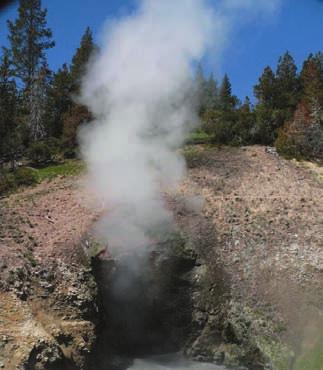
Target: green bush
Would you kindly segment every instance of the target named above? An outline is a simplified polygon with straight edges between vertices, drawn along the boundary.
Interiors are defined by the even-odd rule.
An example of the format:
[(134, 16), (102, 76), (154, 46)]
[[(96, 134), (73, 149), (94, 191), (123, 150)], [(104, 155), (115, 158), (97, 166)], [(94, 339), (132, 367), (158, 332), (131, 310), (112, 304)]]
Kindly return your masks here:
[(202, 149), (197, 147), (198, 146), (186, 146), (183, 151), (183, 154), (185, 158), (186, 162), (188, 168), (194, 168), (199, 167), (205, 165), (207, 165), (209, 160), (208, 161), (207, 151), (206, 149)]
[(37, 171), (31, 168), (25, 167), (23, 168), (18, 168), (14, 173), (15, 182), (17, 186), (22, 186), (20, 185), (28, 186), (33, 185), (37, 183)]
[(52, 157), (51, 150), (48, 144), (44, 142), (35, 142), (30, 145), (27, 155), (30, 160), (35, 164), (38, 165), (46, 163), (50, 161), (51, 161)]
[(186, 141), (186, 144), (189, 145), (208, 144), (211, 142), (212, 138), (209, 134), (201, 130), (199, 131), (198, 131), (191, 133)]
[(17, 185), (16, 186), (15, 178), (14, 174), (6, 171), (0, 171), (0, 193), (1, 195), (6, 193), (10, 191), (11, 190), (15, 189)]
[(16, 190), (17, 187), (22, 186), (28, 186), (33, 185), (37, 183), (37, 171), (31, 168), (19, 168), (14, 171), (4, 170), (0, 172), (0, 194), (4, 194)]

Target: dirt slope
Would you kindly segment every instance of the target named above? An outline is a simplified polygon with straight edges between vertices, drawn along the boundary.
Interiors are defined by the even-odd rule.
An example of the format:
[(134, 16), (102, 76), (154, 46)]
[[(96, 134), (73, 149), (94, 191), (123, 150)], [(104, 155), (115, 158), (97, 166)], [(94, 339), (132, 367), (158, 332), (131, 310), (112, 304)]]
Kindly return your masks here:
[(287, 279), (305, 286), (308, 282), (312, 286), (321, 282), (323, 267), (323, 168), (285, 160), (268, 152), (262, 147), (251, 147), (241, 149), (201, 150), (197, 157), (200, 165), (190, 169), (188, 178), (182, 187), (182, 192), (200, 194), (205, 198), (204, 214), (215, 224), (218, 235), (218, 252), (225, 266), (234, 274), (237, 285), (241, 282), (251, 284), (252, 292), (257, 292), (257, 287), (273, 273), (283, 281)]
[[(189, 169), (187, 178), (183, 183), (171, 204), (179, 225), (187, 224), (194, 231), (194, 219), (189, 220), (179, 209), (180, 199), (199, 195), (204, 199), (203, 216), (215, 229), (215, 240), (208, 240), (209, 266), (213, 264), (221, 270), (230, 283), (230, 295), (247, 303), (254, 308), (260, 308), (267, 304), (292, 330), (283, 334), (294, 339), (296, 331), (300, 333), (296, 346), (311, 346), (304, 333), (313, 339), (318, 335), (321, 322), (316, 320), (316, 315), (323, 307), (322, 287), (323, 283), (323, 197), (322, 168), (306, 163), (300, 164), (282, 159), (261, 147), (210, 149), (195, 147), (193, 156), (189, 156)], [(96, 305), (95, 300), (95, 285), (87, 267), (83, 251), (80, 247), (82, 239), (98, 215), (86, 205), (87, 197), (80, 189), (76, 178), (61, 178), (23, 191), (0, 201), (0, 280), (1, 285), (0, 316), (0, 368), (11, 369), (31, 369), (36, 358), (40, 359), (40, 370), (51, 366), (51, 361), (62, 362), (60, 369), (85, 368), (87, 355), (91, 350), (95, 338), (94, 334)]]
[[(176, 197), (200, 196), (204, 199), (203, 216), (214, 227), (216, 238), (210, 251), (206, 265), (210, 271), (213, 265), (222, 270), (226, 280), (230, 282), (229, 294), (235, 302), (241, 302), (242, 306), (275, 318), (277, 323), (282, 326), (282, 336), (291, 346), (297, 355), (309, 350), (308, 343), (310, 348), (320, 345), (323, 322), (323, 187), (322, 167), (307, 163), (299, 163), (282, 159), (271, 150), (258, 146), (243, 148), (228, 148), (220, 149), (194, 148), (188, 151), (189, 174)], [(185, 227), (189, 222), (185, 214), (177, 217), (179, 223)], [(234, 311), (240, 310), (233, 306)], [(306, 370), (312, 369), (308, 366)]]
[(75, 178), (62, 178), (49, 182), (45, 182), (33, 188), (24, 190), (0, 201), (0, 275), (1, 279), (0, 320), (0, 367), (7, 369), (45, 369), (50, 368), (73, 369), (76, 364), (80, 370), (86, 365), (86, 359), (94, 342), (94, 333), (96, 317), (96, 288), (81, 246), (81, 240), (93, 222), (95, 216), (94, 212), (87, 208)]

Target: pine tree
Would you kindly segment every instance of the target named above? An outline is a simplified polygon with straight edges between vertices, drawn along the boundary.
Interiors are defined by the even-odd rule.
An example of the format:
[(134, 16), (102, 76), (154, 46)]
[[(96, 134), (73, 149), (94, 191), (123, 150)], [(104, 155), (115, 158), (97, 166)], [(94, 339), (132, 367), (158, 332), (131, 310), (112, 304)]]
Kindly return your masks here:
[(45, 105), (45, 96), (48, 87), (47, 85), (49, 73), (46, 58), (46, 51), (54, 46), (52, 39), (52, 32), (47, 26), (46, 18), (47, 10), (43, 10), (41, 6), (41, 0), (21, 0), (18, 11), (19, 15), (15, 22), (8, 21), (10, 47), (9, 52), (13, 67), (13, 75), (22, 82), (23, 98), (23, 102), (26, 112), (26, 122), (29, 129), (31, 141), (41, 138), (45, 135), (43, 120)]
[[(82, 37), (80, 45), (75, 54), (72, 60), (72, 64), (70, 70), (70, 75), (71, 93), (78, 94), (80, 87), (82, 78), (86, 71), (86, 68), (92, 54), (97, 50), (97, 46), (94, 44), (93, 39), (92, 32), (89, 27), (88, 27)], [(72, 102), (68, 108), (68, 112), (62, 116), (63, 120), (63, 138), (70, 146), (74, 147), (77, 142), (77, 133), (78, 129), (81, 124), (90, 120), (91, 116), (87, 108), (86, 107)], [(66, 74), (64, 78), (68, 79)], [(68, 83), (66, 79), (65, 83)]]
[(237, 99), (236, 97), (232, 95), (232, 88), (231, 83), (227, 74), (226, 73), (222, 81), (219, 91), (219, 107), (224, 111), (230, 111), (234, 109), (237, 104)]
[(201, 116), (206, 110), (207, 90), (207, 82), (205, 78), (203, 69), (201, 64), (198, 64), (196, 71), (194, 82), (195, 88), (195, 93), (198, 104), (198, 111)]
[(268, 65), (264, 70), (260, 78), (259, 77), (259, 82), (254, 88), (254, 93), (259, 103), (267, 107), (272, 109), (275, 107), (277, 86), (275, 74)]
[(218, 91), (217, 84), (214, 78), (213, 74), (211, 74), (206, 84), (206, 102), (205, 100), (206, 108), (207, 110), (212, 109), (216, 109), (216, 108), (218, 105)]
[(284, 110), (284, 120), (290, 118), (296, 108), (297, 104), (299, 100), (299, 95), (300, 91), (299, 80), (297, 73), (297, 68), (295, 64), (294, 60), (290, 54), (287, 51), (279, 60), (277, 69), (276, 74), (276, 92), (277, 96), (275, 99), (276, 108)]
[(49, 90), (49, 95), (47, 109), (47, 130), (49, 135), (58, 138), (62, 136), (63, 130), (63, 124), (65, 115), (69, 112), (72, 102), (70, 94), (71, 94), (71, 78), (70, 71), (65, 63), (55, 74), (53, 78), (53, 83)]
[(25, 91), (29, 91), (39, 70), (46, 61), (45, 50), (52, 48), (55, 44), (52, 40), (52, 31), (47, 27), (46, 16), (48, 11), (41, 8), (41, 0), (20, 0), (19, 10), (18, 8), (19, 16), (15, 22), (8, 21), (10, 48), (10, 54), (14, 68), (14, 73), (23, 83)]
[(0, 66), (0, 158), (5, 157), (14, 163), (15, 156), (19, 148), (19, 137), (17, 129), (18, 126), (17, 121), (17, 91), (15, 82), (11, 77), (12, 72), (8, 53), (4, 52)]
[(252, 109), (252, 105), (249, 97), (247, 96), (242, 104), (239, 108), (237, 112), (237, 123), (234, 128), (234, 143), (238, 145), (245, 145), (252, 144), (253, 137), (252, 136), (252, 129), (254, 125), (255, 119), (254, 113)]
[(79, 89), (82, 77), (86, 71), (86, 67), (88, 63), (93, 52), (95, 52), (96, 48), (95, 43), (94, 45), (93, 37), (91, 29), (88, 26), (86, 30), (82, 37), (80, 45), (72, 59), (71, 72), (71, 77), (73, 84), (73, 90), (77, 92)]
[(310, 105), (320, 103), (318, 104), (323, 105), (323, 65), (322, 60), (320, 54), (314, 56), (311, 54), (304, 63), (300, 76), (301, 86), (302, 100)]
[(45, 119), (46, 119), (46, 110), (48, 102), (48, 95), (50, 87), (52, 77), (51, 72), (45, 63), (39, 70), (35, 76), (33, 83), (31, 87), (28, 95), (29, 99), (30, 115), (30, 123), (29, 127), (30, 131), (30, 138), (35, 141), (36, 140), (42, 139), (47, 135)]

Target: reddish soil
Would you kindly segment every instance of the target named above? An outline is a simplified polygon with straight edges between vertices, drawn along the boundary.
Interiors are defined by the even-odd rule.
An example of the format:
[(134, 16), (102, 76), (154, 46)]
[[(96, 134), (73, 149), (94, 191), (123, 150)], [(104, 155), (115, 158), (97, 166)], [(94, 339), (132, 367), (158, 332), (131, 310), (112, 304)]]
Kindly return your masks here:
[(49, 182), (45, 182), (33, 188), (27, 189), (2, 200), (0, 204), (0, 259), (3, 265), (13, 266), (22, 262), (26, 255), (32, 255), (38, 261), (44, 261), (52, 259), (61, 260), (67, 263), (79, 261), (79, 246), (82, 236), (88, 231), (96, 216), (95, 212), (86, 205), (86, 198), (80, 189), (75, 178), (59, 178)]

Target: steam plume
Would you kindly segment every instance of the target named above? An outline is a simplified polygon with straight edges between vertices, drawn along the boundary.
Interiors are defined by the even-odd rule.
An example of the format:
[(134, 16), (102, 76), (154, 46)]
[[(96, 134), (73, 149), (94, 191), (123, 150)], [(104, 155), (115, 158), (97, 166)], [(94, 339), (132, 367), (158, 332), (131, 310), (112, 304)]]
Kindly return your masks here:
[(95, 117), (95, 121), (83, 128), (81, 133), (82, 153), (88, 165), (91, 184), (102, 199), (108, 211), (98, 228), (111, 247), (137, 248), (149, 244), (147, 232), (153, 228), (171, 221), (171, 217), (164, 206), (161, 194), (161, 188), (173, 186), (181, 179), (185, 172), (185, 162), (176, 150), (196, 122), (198, 122), (191, 96), (193, 89), (191, 75), (191, 63), (201, 59), (216, 39), (219, 53), (232, 24), (231, 16), (238, 8), (271, 10), (269, 4), (277, 2), (253, 0), (244, 1), (230, 0), (220, 2), (216, 13), (205, 0), (141, 0), (137, 11), (133, 14), (111, 23), (104, 36), (102, 49), (92, 62), (83, 83), (81, 101), (87, 105)]

